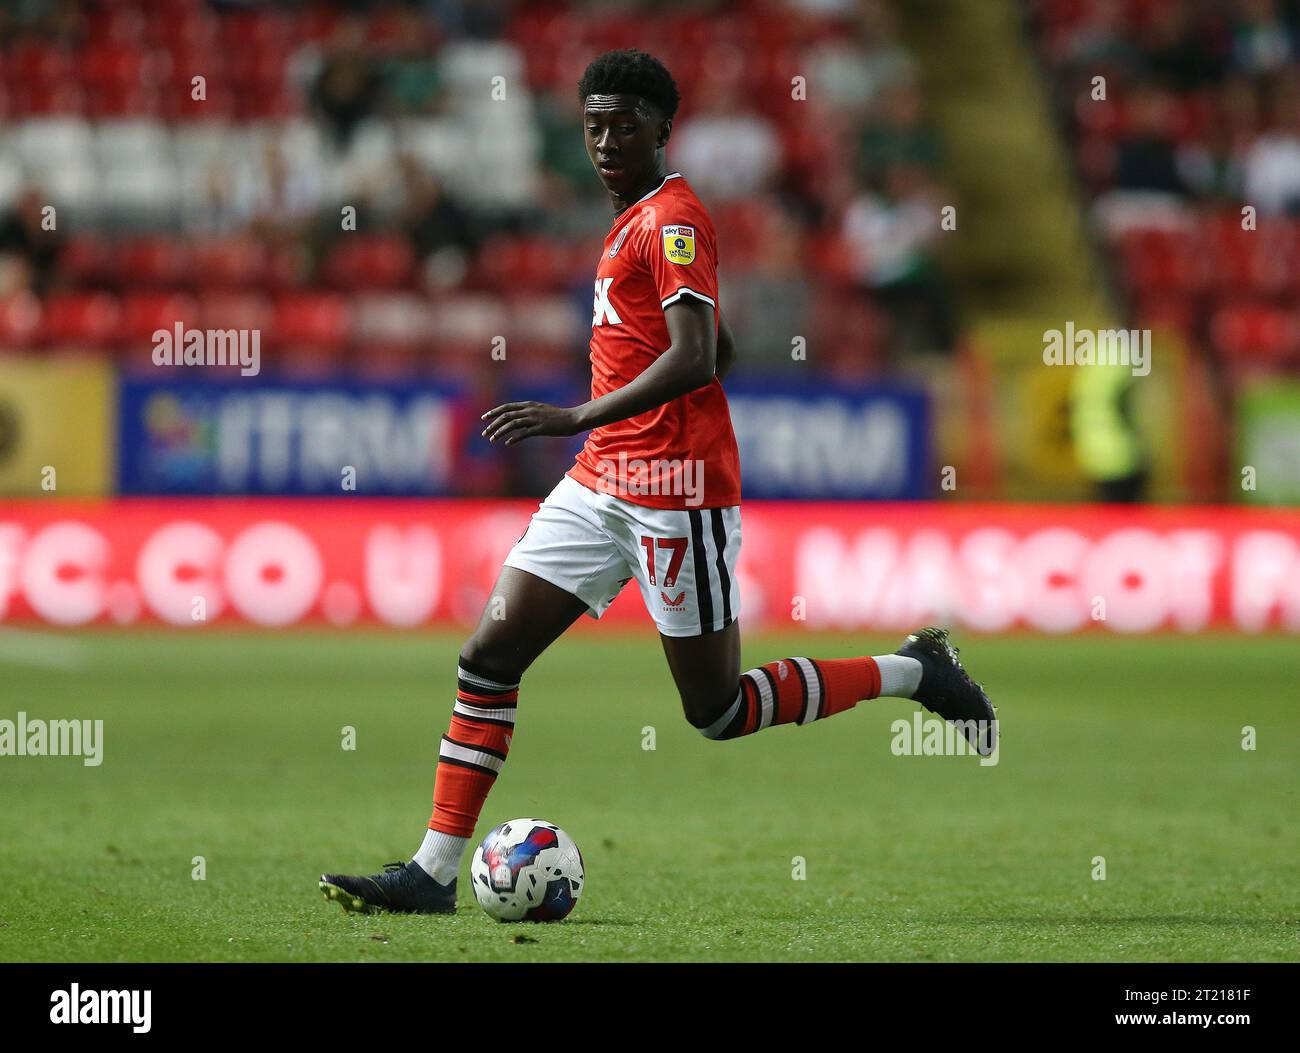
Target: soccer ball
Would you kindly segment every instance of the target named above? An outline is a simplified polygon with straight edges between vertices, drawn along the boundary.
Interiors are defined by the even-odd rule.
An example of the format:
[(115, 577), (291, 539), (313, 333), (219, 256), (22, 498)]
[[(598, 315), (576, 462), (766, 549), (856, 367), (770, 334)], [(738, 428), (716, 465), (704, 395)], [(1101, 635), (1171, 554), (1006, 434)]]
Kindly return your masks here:
[(584, 869), (581, 854), (575, 842), (558, 826), (540, 819), (522, 818), (501, 824), (489, 833), (475, 852), (471, 866), (471, 880), (478, 902), (489, 915), (500, 921), (559, 921), (570, 913), (580, 896), (584, 882)]

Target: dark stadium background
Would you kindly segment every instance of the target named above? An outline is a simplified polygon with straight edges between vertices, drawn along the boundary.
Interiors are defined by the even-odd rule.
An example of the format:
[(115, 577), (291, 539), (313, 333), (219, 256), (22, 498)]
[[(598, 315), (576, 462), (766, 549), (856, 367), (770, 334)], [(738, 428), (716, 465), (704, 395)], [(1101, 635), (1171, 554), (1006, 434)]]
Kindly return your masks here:
[[(536, 957), (1295, 957), (1295, 830), (1278, 828), (1296, 793), (1294, 670), (1300, 599), (1300, 9), (1284, 0), (755, 0), (737, 3), (14, 1), (0, 8), (0, 711), (105, 717), (129, 769), (0, 758), (10, 870), (72, 837), (61, 802), (81, 808), (110, 900), (144, 869), (157, 890), (202, 844), (162, 844), (156, 826), (207, 829), (237, 868), (256, 864), (240, 831), (259, 830), (301, 871), (362, 863), (418, 834), (456, 649), (528, 515), (571, 462), (582, 438), (532, 440), (504, 452), (478, 437), (478, 414), (504, 400), (585, 401), (592, 270), (611, 215), (583, 150), (575, 83), (601, 50), (637, 46), (663, 59), (684, 95), (668, 154), (713, 214), (720, 244), (721, 310), (735, 331), (739, 360), (726, 385), (741, 451), (745, 545), (740, 567), (747, 656), (893, 649), (901, 632), (933, 620), (954, 625), (977, 676), (988, 680), (1019, 758), (989, 772), (989, 813), (961, 831), (936, 804), (905, 830), (876, 814), (881, 800), (939, 793), (928, 772), (888, 756), (885, 717), (863, 716), (863, 740), (764, 744), (740, 760), (698, 761), (636, 590), (538, 664), (534, 760), (521, 750), (488, 812), (537, 811), (569, 827), (591, 857), (592, 912), (649, 910), (617, 814), (667, 823), (690, 846), (724, 837), (708, 865), (750, 860), (747, 835), (767, 829), (789, 859), (798, 828), (842, 849), (843, 815), (812, 821), (821, 769), (850, 784), (868, 767), (858, 819), (888, 843), (864, 886), (846, 875), (830, 894), (867, 896), (806, 946), (732, 939), (725, 918), (642, 945), (596, 942), (508, 951)], [(177, 923), (128, 938), (129, 903), (83, 943), (71, 923), (89, 881), (70, 859), (57, 893), (4, 958), (382, 957), (377, 946), (283, 944), (247, 920), (248, 948), (228, 947), (219, 922), (192, 944), (176, 934), (205, 908), (169, 899)], [(958, 857), (986, 866), (1021, 908), (992, 936), (905, 916), (903, 874), (935, 874)], [(260, 371), (155, 365), (153, 333), (175, 328), (257, 331)], [(1150, 332), (1150, 369), (1045, 364), (1046, 333), (1064, 329)], [(649, 817), (638, 785), (593, 747), (651, 724), (678, 729), (650, 782), (665, 810)], [(713, 832), (705, 807), (726, 808), (718, 779), (758, 792), (791, 755), (804, 758), (793, 803)], [(369, 716), (369, 779), (340, 774), (346, 792), (322, 797), (311, 773), (337, 761), (337, 727)], [(1098, 905), (1088, 859), (1132, 846), (1146, 869), (1135, 898)], [(979, 798), (956, 761), (933, 778), (957, 799)], [(287, 877), (268, 909), (311, 912)], [(633, 678), (615, 703), (593, 696), (618, 670)], [(1034, 852), (1061, 849), (1080, 888)], [(1024, 866), (1019, 879), (980, 854), (990, 846)], [(1244, 725), (1262, 727), (1259, 758), (1240, 747)], [(918, 911), (949, 907), (923, 879)]]

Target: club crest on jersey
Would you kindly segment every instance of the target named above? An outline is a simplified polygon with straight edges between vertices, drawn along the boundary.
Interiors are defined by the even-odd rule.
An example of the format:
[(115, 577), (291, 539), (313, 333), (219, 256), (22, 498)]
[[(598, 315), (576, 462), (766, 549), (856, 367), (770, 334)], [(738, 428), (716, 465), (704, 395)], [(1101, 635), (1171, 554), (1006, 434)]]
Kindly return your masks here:
[(630, 230), (630, 224), (622, 229), (616, 239), (614, 244), (608, 252), (608, 258), (614, 258), (622, 246)]
[(665, 255), (668, 261), (680, 265), (687, 265), (693, 262), (695, 255), (695, 232), (692, 226), (663, 226), (662, 231)]

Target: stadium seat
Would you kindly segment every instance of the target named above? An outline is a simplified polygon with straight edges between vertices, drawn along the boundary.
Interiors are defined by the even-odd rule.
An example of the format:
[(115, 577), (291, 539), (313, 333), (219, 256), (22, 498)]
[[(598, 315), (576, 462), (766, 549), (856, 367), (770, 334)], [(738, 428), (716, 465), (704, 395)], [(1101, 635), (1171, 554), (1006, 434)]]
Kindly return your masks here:
[(54, 293), (46, 301), (43, 328), (44, 341), (53, 346), (105, 347), (112, 343), (118, 333), (121, 315), (120, 302), (112, 296), (101, 292)]
[(121, 322), (117, 330), (116, 341), (125, 355), (135, 360), (152, 346), (154, 332), (161, 329), (171, 330), (178, 321), (187, 327), (198, 327), (198, 313), (196, 301), (188, 294), (172, 292), (131, 292), (123, 297)]
[(412, 346), (428, 341), (430, 330), (430, 308), (422, 297), (412, 294), (360, 294), (353, 303), (353, 332), (358, 342), (368, 346)]
[(276, 305), (274, 319), (277, 340), (282, 344), (320, 348), (323, 353), (336, 351), (345, 345), (351, 334), (351, 314), (346, 298), (332, 293), (306, 292), (284, 295)]
[(25, 348), (37, 341), (40, 335), (43, 310), (42, 301), (28, 290), (23, 290), (0, 301), (0, 350), (15, 348)]
[(95, 155), (101, 172), (96, 193), (103, 205), (130, 213), (164, 213), (174, 206), (178, 197), (178, 181), (171, 136), (166, 126), (156, 120), (134, 118), (98, 122), (94, 132)]
[(60, 259), (60, 268), (69, 281), (76, 285), (96, 285), (109, 282), (121, 274), (117, 271), (111, 243), (102, 236), (84, 234), (72, 236), (63, 247)]
[(1120, 239), (1119, 249), (1129, 287), (1146, 295), (1191, 295), (1200, 291), (1209, 277), (1207, 263), (1199, 247), (1197, 238), (1190, 232), (1154, 228), (1129, 230)]
[(74, 208), (91, 203), (100, 191), (94, 154), (95, 139), (90, 125), (84, 118), (74, 115), (55, 116), (30, 118), (19, 123), (9, 136), (9, 142), (30, 179), (47, 189), (54, 199)]
[(161, 236), (140, 236), (123, 240), (114, 249), (117, 277), (121, 284), (136, 287), (172, 287), (186, 284), (191, 280), (193, 272), (193, 259), (186, 243)]
[(199, 297), (198, 314), (199, 325), (205, 329), (236, 329), (260, 332), (261, 347), (267, 348), (276, 342), (275, 324), (276, 314), (270, 298), (258, 293), (226, 292), (209, 293)]
[(192, 244), (196, 283), (205, 288), (215, 289), (246, 288), (259, 285), (266, 277), (268, 266), (267, 252), (260, 242), (244, 234), (230, 237), (198, 239)]
[(352, 232), (344, 234), (329, 252), (324, 269), (325, 279), (335, 288), (349, 290), (372, 290), (397, 289), (408, 285), (413, 275), (414, 257), (410, 244), (401, 235), (371, 235)]
[(1252, 371), (1280, 366), (1291, 361), (1300, 345), (1300, 320), (1292, 310), (1268, 305), (1247, 304), (1226, 307), (1215, 313), (1210, 326), (1211, 338), (1234, 369)]

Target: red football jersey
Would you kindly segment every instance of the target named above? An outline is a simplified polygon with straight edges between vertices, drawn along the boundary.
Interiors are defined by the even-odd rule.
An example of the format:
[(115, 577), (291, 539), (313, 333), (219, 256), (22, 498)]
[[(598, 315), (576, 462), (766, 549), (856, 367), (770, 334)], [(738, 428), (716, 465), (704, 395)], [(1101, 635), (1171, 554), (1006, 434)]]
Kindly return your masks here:
[[(660, 186), (618, 215), (609, 231), (596, 271), (590, 356), (593, 400), (631, 382), (671, 345), (664, 310), (684, 296), (694, 296), (714, 307), (716, 328), (718, 307), (716, 240), (710, 217), (683, 177), (671, 172)], [(669, 509), (734, 506), (740, 503), (739, 459), (727, 399), (716, 375), (708, 384), (647, 412), (592, 430), (568, 474), (582, 484), (638, 504)]]

